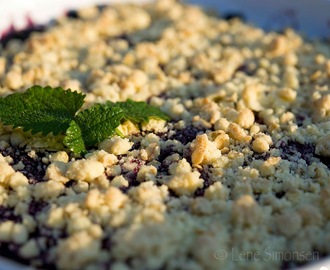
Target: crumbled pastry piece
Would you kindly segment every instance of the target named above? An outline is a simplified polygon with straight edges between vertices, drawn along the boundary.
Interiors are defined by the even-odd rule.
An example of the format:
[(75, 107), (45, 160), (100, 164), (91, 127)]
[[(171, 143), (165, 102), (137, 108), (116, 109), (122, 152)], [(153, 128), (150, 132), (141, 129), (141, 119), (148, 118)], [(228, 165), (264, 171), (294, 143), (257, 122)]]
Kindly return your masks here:
[(0, 224), (0, 240), (4, 242), (8, 242), (12, 240), (13, 228), (15, 224), (14, 222), (10, 221), (5, 221)]
[(299, 82), (298, 73), (296, 69), (292, 67), (288, 67), (285, 72), (284, 75), (284, 86), (294, 89), (297, 89), (299, 86)]
[(315, 100), (313, 104), (313, 116), (316, 121), (325, 121), (329, 118), (330, 108), (330, 95), (328, 94), (327, 94)]
[(92, 211), (99, 211), (99, 207), (102, 205), (107, 206), (108, 211), (116, 211), (124, 205), (128, 199), (126, 195), (122, 194), (122, 192), (117, 188), (113, 186), (110, 186), (106, 191), (105, 193), (101, 193), (98, 189), (93, 189), (88, 192), (86, 197), (85, 202), (86, 207)]
[(21, 244), (25, 243), (28, 239), (28, 232), (24, 225), (20, 224), (15, 224), (12, 229), (12, 241), (16, 244)]
[(192, 144), (192, 157), (191, 157), (193, 165), (197, 165), (201, 164), (204, 159), (204, 157), (207, 152), (208, 143), (208, 139), (206, 134), (204, 134), (196, 137), (195, 143)]
[(17, 171), (17, 170), (20, 171), (24, 169), (25, 167), (25, 166), (22, 161), (19, 161), (17, 164), (13, 165), (13, 169)]
[(276, 217), (276, 221), (277, 227), (280, 233), (286, 236), (291, 236), (297, 233), (298, 233), (302, 226), (302, 220), (301, 216), (297, 213), (293, 211), (288, 210)]
[(214, 140), (215, 145), (216, 143), (217, 148), (221, 150), (222, 149), (229, 146), (230, 142), (230, 139), (228, 135), (224, 133), (220, 133)]
[(11, 221), (6, 221), (0, 224), (0, 239), (5, 242), (12, 241), (16, 244), (22, 244), (26, 242), (28, 238), (28, 232), (24, 225), (20, 224), (17, 224)]
[(19, 253), (23, 258), (28, 259), (34, 258), (38, 256), (40, 254), (40, 250), (37, 243), (34, 239), (32, 239), (27, 242), (20, 248)]
[(25, 137), (22, 131), (23, 130), (17, 130), (13, 131), (13, 132), (10, 137), (10, 141), (11, 145), (18, 146), (24, 143), (25, 139)]
[(66, 172), (66, 176), (70, 179), (72, 179), (78, 181), (82, 181), (91, 182), (104, 173), (104, 167), (102, 163), (98, 161), (92, 160), (78, 160), (72, 162), (68, 164), (68, 167)]
[(220, 112), (219, 107), (216, 103), (212, 101), (208, 98), (199, 98), (201, 99), (196, 99), (194, 103), (197, 108), (196, 108), (200, 115), (202, 119), (203, 119), (208, 122), (206, 123), (213, 124), (219, 119), (221, 115)]
[(67, 163), (69, 161), (69, 157), (67, 153), (64, 151), (59, 151), (53, 154), (51, 154), (49, 158), (50, 162), (55, 162), (55, 161)]
[(66, 172), (68, 167), (68, 164), (63, 162), (58, 161), (54, 161), (53, 163), (48, 166), (44, 177), (45, 180), (53, 180), (58, 181), (64, 183), (68, 182), (70, 179), (66, 176)]
[(87, 208), (92, 209), (96, 208), (102, 203), (102, 199), (103, 199), (100, 192), (96, 189), (93, 189), (89, 191), (86, 197), (85, 204)]
[(281, 89), (280, 89), (279, 93), (279, 97), (284, 100), (288, 102), (292, 102), (295, 101), (295, 100), (297, 96), (297, 92), (294, 90), (290, 88), (283, 88)]
[(318, 226), (322, 224), (323, 220), (323, 217), (319, 209), (316, 207), (312, 205), (304, 205), (302, 204), (297, 210), (302, 219), (303, 226), (310, 225), (314, 225)]
[(8, 186), (12, 188), (12, 189), (16, 189), (23, 186), (28, 186), (28, 180), (26, 176), (19, 172), (17, 172), (12, 175), (11, 176), (8, 182)]
[(133, 144), (133, 142), (130, 142), (127, 138), (113, 137), (114, 138), (107, 139), (100, 143), (99, 145), (99, 149), (103, 150), (111, 154), (118, 155), (126, 154), (131, 148)]
[(5, 85), (10, 89), (16, 90), (21, 88), (23, 86), (24, 82), (22, 78), (22, 75), (20, 70), (12, 70), (6, 74), (5, 79)]
[(242, 96), (244, 102), (247, 107), (248, 108), (254, 111), (260, 111), (264, 108), (261, 101), (262, 97), (262, 91), (263, 93), (262, 87), (258, 84), (250, 84), (246, 86), (243, 91)]
[(281, 159), (280, 157), (269, 157), (269, 158), (260, 164), (259, 171), (262, 176), (270, 176), (274, 175), (276, 167), (279, 166)]
[(146, 181), (151, 181), (155, 180), (155, 178), (157, 174), (157, 168), (151, 165), (152, 166), (142, 165), (137, 175), (137, 180), (141, 182)]
[(222, 200), (226, 200), (227, 199), (229, 194), (229, 190), (219, 182), (215, 182), (214, 184), (208, 187), (205, 191), (205, 197), (209, 199), (213, 199), (218, 200), (218, 199)]
[(109, 187), (105, 194), (104, 195), (104, 203), (108, 206), (110, 211), (114, 211), (118, 209), (124, 205), (128, 199), (127, 196), (122, 193), (118, 188), (114, 187)]
[(192, 163), (195, 167), (205, 164), (209, 164), (213, 162), (221, 156), (221, 151), (217, 150), (217, 145), (213, 142), (209, 140), (206, 134), (201, 134), (203, 135), (198, 135), (191, 145), (192, 153), (191, 157)]
[(270, 147), (270, 146), (266, 139), (262, 138), (263, 137), (259, 137), (255, 139), (252, 143), (252, 148), (255, 152), (259, 153), (263, 153), (268, 151)]
[(4, 74), (6, 65), (6, 58), (4, 57), (0, 57), (0, 76), (2, 76)]
[(119, 176), (115, 176), (111, 182), (111, 185), (119, 188), (120, 187), (127, 187), (129, 186), (129, 182), (121, 175), (117, 175)]
[(140, 152), (141, 159), (145, 161), (149, 161), (155, 159), (159, 156), (160, 152), (160, 146), (156, 143), (150, 143), (145, 149), (141, 149)]
[(171, 174), (173, 175), (170, 179), (168, 183), (169, 188), (171, 188), (176, 194), (181, 195), (191, 195), (198, 189), (196, 188), (201, 188), (203, 186), (204, 180), (200, 178), (200, 173), (196, 171), (192, 171), (192, 169), (189, 164), (185, 159), (183, 159), (178, 162), (171, 165), (169, 169)]
[(270, 53), (274, 56), (278, 56), (282, 55), (286, 53), (288, 49), (288, 43), (285, 37), (283, 36), (276, 36), (272, 41), (270, 45), (270, 50), (269, 48)]
[(262, 216), (260, 207), (257, 205), (254, 199), (251, 195), (244, 195), (235, 201), (233, 205), (231, 218), (233, 223), (236, 224), (243, 226), (253, 226), (254, 224), (258, 224), (261, 220), (261, 216)]
[(315, 153), (322, 156), (330, 156), (330, 134), (323, 136), (316, 142)]
[(214, 125), (215, 130), (218, 130), (227, 131), (229, 126), (229, 122), (228, 120), (224, 118), (221, 118), (217, 120)]
[(237, 117), (236, 122), (239, 125), (243, 128), (247, 129), (251, 127), (254, 123), (255, 119), (254, 114), (250, 109), (244, 109), (240, 111)]
[(155, 186), (153, 182), (152, 181), (148, 181), (143, 183), (137, 187), (131, 190), (129, 194), (131, 198), (137, 201), (141, 204), (148, 204), (146, 205), (161, 203), (166, 199), (168, 198), (168, 190), (167, 186), (163, 185), (160, 187)]
[(230, 123), (228, 129), (228, 133), (230, 137), (240, 142), (248, 142), (252, 140), (251, 136), (247, 135), (246, 131), (241, 127), (238, 124), (234, 123)]
[(100, 240), (90, 235), (87, 231), (83, 230), (74, 234), (70, 237), (64, 240), (60, 241), (59, 245), (56, 251), (58, 258), (58, 264), (60, 268), (65, 269), (70, 269), (74, 265), (77, 267), (82, 267), (88, 264), (88, 262), (92, 261), (98, 258), (100, 250)]
[(126, 136), (139, 133), (139, 131), (138, 127), (131, 122), (132, 121), (127, 120), (118, 127), (119, 131), (125, 136)]
[(113, 165), (113, 166), (106, 168), (106, 175), (110, 177), (112, 177), (121, 175), (122, 169), (120, 165)]
[(158, 133), (162, 132), (166, 132), (168, 130), (165, 127), (166, 121), (161, 119), (151, 119), (146, 123), (142, 124), (142, 130), (147, 131), (152, 131)]
[(61, 182), (53, 180), (49, 180), (49, 181), (42, 183), (43, 182), (36, 184), (35, 188), (34, 193), (35, 198), (40, 199), (46, 200), (50, 200), (59, 196), (63, 193), (64, 193), (65, 187)]
[(87, 160), (93, 160), (98, 161), (102, 163), (104, 167), (109, 167), (117, 163), (118, 161), (116, 155), (107, 153), (106, 151), (102, 150), (98, 151), (96, 151), (85, 156)]
[(4, 161), (0, 161), (0, 172), (1, 170), (0, 179), (0, 183), (3, 185), (7, 185), (11, 176), (15, 173), (14, 169), (6, 162)]

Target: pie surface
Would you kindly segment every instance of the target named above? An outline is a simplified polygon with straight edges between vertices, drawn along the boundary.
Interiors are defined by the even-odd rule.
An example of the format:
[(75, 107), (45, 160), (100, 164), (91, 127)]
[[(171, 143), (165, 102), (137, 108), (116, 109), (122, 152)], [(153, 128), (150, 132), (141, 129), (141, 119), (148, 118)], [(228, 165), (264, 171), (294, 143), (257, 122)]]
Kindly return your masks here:
[(4, 96), (25, 90), (34, 85), (69, 88), (86, 94), (85, 109), (96, 103), (132, 100), (145, 101), (159, 108), (170, 117), (170, 121), (152, 120), (139, 129), (129, 121), (119, 127), (125, 137), (112, 137), (93, 147), (86, 156), (76, 157), (62, 149), (56, 137), (32, 135), (8, 126), (0, 125), (0, 253), (34, 266), (55, 269), (190, 269), (281, 269), (322, 259), (330, 254), (330, 55), (329, 42), (309, 41), (291, 29), (279, 33), (267, 32), (236, 19), (227, 20), (204, 11), (199, 7), (180, 4), (175, 1), (157, 1), (156, 3), (138, 6), (126, 4), (78, 10), (74, 16), (60, 18), (43, 33), (33, 33), (26, 41), (12, 40), (0, 50), (0, 95)]

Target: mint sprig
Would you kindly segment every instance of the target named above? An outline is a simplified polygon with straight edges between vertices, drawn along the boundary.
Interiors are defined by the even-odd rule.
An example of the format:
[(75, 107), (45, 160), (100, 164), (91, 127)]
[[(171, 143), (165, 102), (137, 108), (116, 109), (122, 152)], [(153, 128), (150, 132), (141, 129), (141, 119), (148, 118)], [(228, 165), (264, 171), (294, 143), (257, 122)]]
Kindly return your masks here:
[(5, 125), (11, 125), (14, 127), (22, 127), (24, 131), (31, 131), (32, 134), (40, 133), (44, 136), (51, 133), (54, 135), (63, 134), (64, 138), (63, 143), (68, 149), (76, 154), (81, 154), (86, 152), (86, 147), (92, 146), (105, 139), (116, 134), (116, 130), (123, 120), (129, 120), (137, 124), (146, 123), (153, 118), (169, 120), (168, 116), (155, 107), (151, 106), (144, 102), (136, 102), (131, 100), (116, 103), (108, 102), (104, 104), (97, 104), (88, 109), (78, 112), (84, 101), (85, 95), (74, 91), (57, 88), (34, 86), (23, 93), (16, 93), (0, 99), (0, 120)]
[(164, 113), (157, 108), (158, 107), (151, 106), (144, 102), (136, 102), (129, 99), (125, 102), (119, 102), (115, 103), (107, 101), (109, 102), (105, 103), (110, 107), (120, 107), (123, 111), (124, 116), (123, 116), (125, 119), (137, 124), (144, 123), (148, 123), (149, 120), (153, 118), (166, 120), (170, 120), (170, 118)]

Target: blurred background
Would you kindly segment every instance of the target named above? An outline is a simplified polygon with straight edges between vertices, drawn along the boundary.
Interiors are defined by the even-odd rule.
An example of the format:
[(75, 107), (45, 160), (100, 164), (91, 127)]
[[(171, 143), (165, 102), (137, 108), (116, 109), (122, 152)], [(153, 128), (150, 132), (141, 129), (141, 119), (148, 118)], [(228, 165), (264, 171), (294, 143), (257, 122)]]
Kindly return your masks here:
[[(286, 27), (290, 27), (307, 35), (313, 38), (317, 37), (330, 39), (330, 0), (278, 0), (274, 1), (250, 0), (186, 0), (186, 2), (204, 6), (216, 11), (225, 16), (240, 16), (250, 22), (267, 30), (280, 30)], [(46, 0), (12, 0), (10, 1), (0, 0), (0, 38), (12, 31), (24, 29), (33, 25), (45, 24), (52, 18), (63, 15), (70, 10), (97, 4), (105, 4), (123, 2), (132, 2), (141, 3), (153, 0)]]

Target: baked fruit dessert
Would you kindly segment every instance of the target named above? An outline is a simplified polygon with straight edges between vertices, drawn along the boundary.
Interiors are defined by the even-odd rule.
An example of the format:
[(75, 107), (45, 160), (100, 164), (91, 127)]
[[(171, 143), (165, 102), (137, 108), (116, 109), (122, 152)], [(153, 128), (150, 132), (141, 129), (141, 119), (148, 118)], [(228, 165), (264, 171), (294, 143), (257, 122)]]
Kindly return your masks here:
[[(47, 125), (35, 132), (9, 121), (18, 113), (1, 113), (0, 144), (0, 254), (33, 266), (48, 269), (196, 269), (284, 269), (320, 260), (330, 254), (330, 121), (330, 56), (329, 43), (324, 41), (309, 41), (289, 28), (281, 33), (267, 32), (236, 19), (225, 20), (198, 7), (166, 0), (142, 5), (121, 4), (105, 7), (94, 7), (77, 11), (73, 16), (60, 18), (43, 32), (33, 34), (23, 41), (13, 39), (0, 49), (0, 107), (3, 112), (11, 94), (18, 96), (28, 89), (39, 89), (30, 101), (41, 100), (42, 89), (59, 89), (68, 95), (85, 96), (81, 110), (112, 104), (125, 104), (129, 102), (142, 102), (144, 110), (132, 111), (131, 117), (120, 118), (115, 132), (94, 140), (79, 142), (87, 145), (84, 151), (77, 150), (58, 132), (42, 132)], [(31, 111), (42, 108), (47, 116), (46, 99), (34, 107), (20, 98), (26, 109), (19, 119), (37, 122), (44, 117), (33, 119)], [(73, 128), (98, 133), (94, 123), (100, 120), (96, 117), (93, 121), (89, 118)], [(151, 105), (158, 112), (137, 124), (133, 117), (149, 111)], [(68, 104), (69, 97), (56, 100), (61, 104)], [(105, 125), (114, 120), (110, 116)]]

